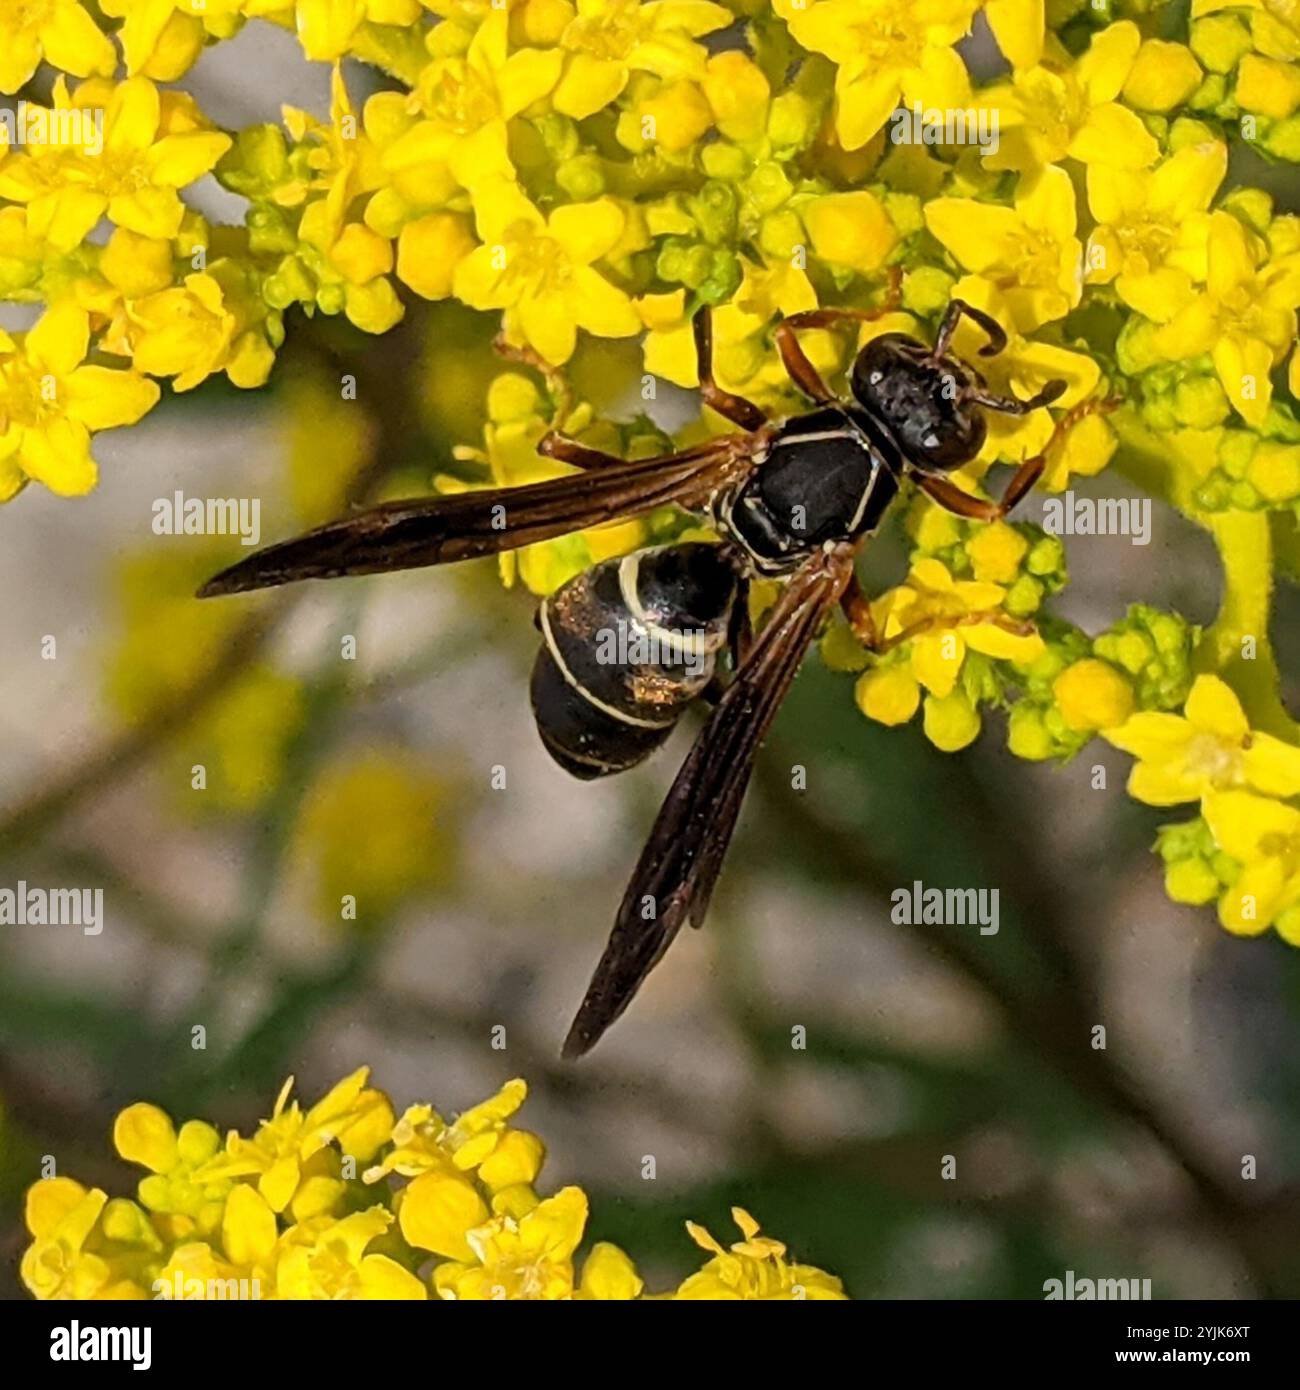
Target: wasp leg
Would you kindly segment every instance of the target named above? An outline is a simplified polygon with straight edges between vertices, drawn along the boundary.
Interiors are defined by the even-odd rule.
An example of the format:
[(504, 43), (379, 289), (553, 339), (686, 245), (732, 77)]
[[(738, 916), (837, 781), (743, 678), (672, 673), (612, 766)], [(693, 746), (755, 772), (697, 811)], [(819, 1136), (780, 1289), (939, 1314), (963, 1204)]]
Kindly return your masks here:
[(862, 590), (856, 571), (851, 576), (840, 600), (841, 608), (856, 639), (869, 650), (878, 651), (881, 638), (871, 610), (869, 599)]
[(825, 405), (833, 404), (837, 398), (823, 380), (797, 340), (793, 319), (787, 318), (778, 323), (775, 330), (775, 338), (786, 372), (796, 387), (805, 395), (818, 404)]
[(553, 409), (550, 424), (552, 431), (558, 431), (567, 420), (573, 409), (574, 404), (572, 388), (563, 372), (544, 358), (534, 349), (526, 345), (515, 345), (507, 341), (503, 334), (498, 334), (492, 344), (494, 351), (505, 360), (529, 367), (539, 373), (544, 378)]
[(990, 521), (1003, 519), (1032, 488), (1043, 472), (1050, 452), (1083, 418), (1094, 413), (1108, 413), (1122, 403), (1120, 398), (1092, 398), (1068, 410), (1055, 424), (1052, 434), (1042, 452), (1023, 461), (1015, 471), (1000, 501), (994, 502), (974, 497), (964, 492), (948, 479), (930, 476), (919, 479), (919, 485), (933, 501), (957, 515), (971, 519)]
[(983, 610), (964, 614), (954, 619), (931, 615), (905, 627), (890, 637), (879, 641), (873, 649), (876, 655), (880, 656), (924, 633), (939, 628), (953, 628), (983, 624), (991, 624), (1015, 636), (1033, 636), (1036, 630), (1032, 623), (1014, 618), (999, 610)]
[(723, 390), (714, 380), (712, 366), (712, 339), (711, 312), (707, 304), (697, 311), (693, 320), (693, 330), (697, 354), (699, 387), (704, 402), (723, 417), (747, 431), (756, 431), (768, 422), (768, 416), (760, 407), (740, 396)]
[(586, 470), (596, 469), (626, 463), (619, 456), (590, 447), (552, 430), (542, 437), (537, 446), (537, 452), (546, 457)]
[(1001, 413), (1015, 415), (1024, 415), (1056, 401), (1067, 390), (1067, 383), (1059, 378), (1046, 383), (1036, 395), (1025, 400), (997, 395), (978, 389), (966, 392), (963, 399), (970, 402)]
[(947, 352), (962, 317), (968, 317), (987, 333), (989, 342), (979, 349), (979, 355), (986, 357), (995, 356), (1005, 349), (1007, 342), (1007, 335), (996, 319), (962, 300), (953, 298), (949, 303), (939, 327), (931, 354), (932, 359), (938, 359)]
[(754, 636), (749, 607), (749, 584), (742, 579), (739, 587), (731, 616), (728, 633), (728, 647), (730, 654), (732, 672), (736, 671), (748, 656)]

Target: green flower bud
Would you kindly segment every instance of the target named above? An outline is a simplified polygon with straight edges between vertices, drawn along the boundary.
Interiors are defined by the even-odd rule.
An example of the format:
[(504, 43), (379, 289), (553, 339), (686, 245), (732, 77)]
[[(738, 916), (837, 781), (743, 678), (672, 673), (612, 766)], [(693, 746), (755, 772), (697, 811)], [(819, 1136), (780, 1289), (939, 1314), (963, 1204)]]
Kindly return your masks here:
[[(1096, 654), (1121, 666), (1133, 676), (1139, 705), (1144, 709), (1168, 710), (1181, 708), (1192, 683), (1191, 655), (1200, 630), (1176, 614), (1164, 613), (1147, 605), (1135, 604), (1130, 607), (1125, 618), (1097, 638), (1093, 645)], [(1140, 669), (1136, 669), (1140, 649), (1134, 638), (1143, 638), (1145, 648), (1154, 648)]]
[(914, 194), (894, 191), (887, 191), (881, 199), (887, 214), (897, 229), (900, 237), (906, 237), (924, 229), (924, 221), (921, 199)]
[(743, 273), (739, 259), (731, 252), (719, 250), (714, 253), (712, 266), (705, 280), (698, 285), (697, 291), (702, 301), (714, 305), (724, 303), (732, 297), (741, 284)]
[(572, 119), (557, 112), (551, 112), (532, 123), (535, 128), (547, 153), (557, 164), (570, 159), (578, 154), (581, 148), (581, 140), (576, 125)]
[(1221, 207), (1235, 214), (1250, 227), (1261, 233), (1266, 233), (1273, 215), (1273, 201), (1270, 195), (1260, 188), (1242, 187), (1233, 190), (1222, 200)]
[(265, 280), (263, 287), (263, 293), (267, 303), (274, 309), (282, 310), (295, 303), (310, 303), (315, 297), (315, 283), (297, 255), (285, 257), (276, 271)]
[(700, 162), (706, 175), (710, 178), (727, 183), (737, 184), (744, 179), (750, 168), (749, 158), (739, 146), (720, 141), (704, 146), (700, 153)]
[(733, 238), (736, 230), (739, 201), (736, 189), (715, 179), (706, 183), (700, 191), (689, 203), (690, 210), (706, 240), (715, 245), (729, 241)]
[(249, 234), (249, 250), (258, 255), (284, 255), (290, 253), (297, 244), (297, 234), (283, 211), (268, 204), (256, 204), (249, 209), (245, 219)]
[(1221, 138), (1220, 132), (1204, 121), (1185, 116), (1181, 116), (1173, 122), (1170, 128), (1168, 138), (1169, 152), (1173, 153), (1187, 146), (1204, 144), (1215, 141)]
[(1024, 566), (1030, 574), (1041, 577), (1058, 576), (1064, 578), (1066, 570), (1066, 559), (1064, 543), (1059, 536), (1043, 533), (1031, 548), (1025, 559)]
[(1218, 461), (1221, 468), (1231, 479), (1244, 479), (1257, 447), (1258, 440), (1255, 435), (1245, 430), (1232, 429), (1224, 432), (1219, 442), (1217, 453)]
[(1202, 66), (1212, 73), (1223, 74), (1230, 73), (1253, 45), (1248, 27), (1234, 14), (1215, 14), (1195, 21), (1191, 26), (1190, 47)]
[(1175, 390), (1172, 405), (1175, 418), (1180, 425), (1198, 429), (1207, 429), (1223, 422), (1230, 415), (1231, 407), (1217, 377), (1189, 378), (1179, 383)]
[(291, 177), (286, 138), (280, 127), (267, 123), (250, 126), (237, 132), (234, 144), (218, 162), (214, 172), (219, 182), (228, 189), (249, 198), (266, 195)]
[(1263, 142), (1264, 148), (1273, 156), (1292, 162), (1300, 162), (1300, 114), (1296, 114), (1272, 124)]
[(326, 284), (320, 286), (316, 294), (316, 303), (324, 314), (331, 316), (342, 312), (346, 302), (346, 287), (342, 284)]
[(774, 212), (788, 200), (794, 189), (782, 165), (773, 161), (766, 161), (756, 167), (745, 183), (745, 195), (759, 215), (764, 215)]
[(1037, 610), (1041, 604), (1045, 594), (1045, 586), (1038, 580), (1026, 574), (1020, 576), (1008, 589), (1003, 605), (1006, 611), (1014, 616), (1021, 617), (1028, 616)]
[(779, 149), (801, 149), (811, 141), (816, 132), (820, 114), (817, 106), (799, 91), (780, 93), (771, 102), (768, 120), (768, 136), (773, 146)]
[(1229, 491), (1229, 507), (1241, 510), (1257, 510), (1264, 504), (1258, 492), (1250, 482), (1244, 480), (1233, 484)]
[(601, 160), (595, 155), (589, 153), (578, 155), (559, 164), (556, 170), (556, 180), (561, 189), (575, 201), (590, 201), (604, 193), (606, 185)]
[(1011, 710), (1008, 723), (1008, 748), (1015, 756), (1032, 761), (1042, 761), (1052, 757), (1054, 750), (1054, 741), (1045, 724), (1041, 712), (1025, 702), (1018, 702)]
[(929, 266), (919, 266), (905, 274), (902, 287), (902, 303), (907, 310), (921, 317), (929, 317), (940, 313), (946, 306), (951, 296), (951, 288), (955, 281), (949, 273), (937, 267)]
[(1220, 475), (1214, 475), (1207, 479), (1195, 492), (1194, 499), (1196, 504), (1200, 509), (1211, 512), (1223, 511), (1227, 506), (1231, 484)]
[(1156, 325), (1134, 314), (1127, 320), (1116, 341), (1116, 360), (1121, 372), (1129, 376), (1136, 376), (1163, 360), (1155, 347), (1154, 340)]
[(807, 240), (800, 217), (792, 211), (786, 209), (763, 218), (759, 231), (759, 245), (765, 256), (790, 262), (797, 246), (806, 246)]

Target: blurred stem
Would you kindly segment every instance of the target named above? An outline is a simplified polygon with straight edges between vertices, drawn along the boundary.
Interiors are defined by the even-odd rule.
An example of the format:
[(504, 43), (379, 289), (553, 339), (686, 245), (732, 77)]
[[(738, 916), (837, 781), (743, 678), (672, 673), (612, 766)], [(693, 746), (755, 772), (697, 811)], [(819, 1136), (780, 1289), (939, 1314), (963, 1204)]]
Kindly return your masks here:
[[(99, 793), (139, 767), (169, 738), (189, 726), (252, 664), (296, 601), (301, 590), (278, 594), (254, 610), (233, 633), (211, 667), (200, 678), (150, 715), (149, 721), (117, 733), (98, 749), (75, 762), (0, 814), (0, 854), (40, 837), (85, 799)], [(376, 448), (349, 488), (348, 503), (354, 506), (373, 498), (389, 473), (417, 450), (421, 438), (411, 381), (411, 364), (416, 358), (428, 315), (416, 309), (388, 334), (352, 354), (337, 353), (321, 335), (320, 325), (301, 325), (300, 348), (339, 372), (346, 371), (382, 383), (386, 409), (377, 413)]]
[(0, 814), (0, 852), (10, 852), (42, 836), (81, 801), (104, 790), (139, 767), (167, 739), (187, 727), (245, 671), (260, 654), (288, 607), (283, 600), (251, 616), (228, 640), (211, 668), (194, 684), (179, 692), (170, 703), (158, 709), (146, 721), (118, 733), (95, 751), (71, 765)]
[[(1092, 1024), (1076, 992), (1052, 981), (1031, 998), (1001, 977), (972, 945), (954, 936), (940, 936), (922, 924), (900, 925), (928, 955), (937, 955), (986, 995), (1001, 1016), (1008, 1037), (1019, 1043), (1034, 1060), (1045, 1061), (1081, 1095), (1145, 1130), (1188, 1176), (1202, 1208), (1224, 1240), (1250, 1270), (1261, 1296), (1279, 1296), (1269, 1262), (1261, 1257), (1249, 1228), (1252, 1212), (1224, 1182), (1127, 1071), (1087, 1043)], [(818, 815), (812, 799), (795, 794), (781, 777), (765, 776), (764, 789), (781, 820), (781, 828), (792, 848), (878, 901), (884, 914), (893, 886), (880, 864), (865, 850), (858, 834)], [(1016, 840), (1017, 855), (1030, 861), (1032, 836)], [(1021, 922), (1038, 921), (1037, 911), (1031, 917), (1021, 913)], [(1071, 968), (1070, 977), (1077, 988), (1080, 980)]]

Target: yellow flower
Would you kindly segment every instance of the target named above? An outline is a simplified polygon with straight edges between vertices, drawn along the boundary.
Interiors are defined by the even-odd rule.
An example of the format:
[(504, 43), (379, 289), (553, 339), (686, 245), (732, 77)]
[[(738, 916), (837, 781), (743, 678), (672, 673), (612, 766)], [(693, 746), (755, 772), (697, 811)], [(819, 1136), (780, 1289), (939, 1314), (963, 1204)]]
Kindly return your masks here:
[(1210, 353), (1220, 382), (1234, 409), (1253, 427), (1262, 425), (1273, 393), (1270, 373), (1296, 341), (1296, 310), (1300, 303), (1300, 254), (1292, 253), (1269, 258), (1264, 245), (1229, 212), (1218, 211), (1211, 214), (1207, 242), (1207, 282), (1205, 288), (1155, 332), (1154, 344), (1158, 352), (1175, 361)]
[(157, 385), (138, 373), (84, 364), (89, 348), (89, 321), (86, 312), (67, 302), (48, 309), (29, 333), (12, 337), (0, 331), (0, 501), (12, 497), (31, 478), (63, 496), (88, 493), (94, 486), (98, 472), (90, 449), (91, 433), (135, 423), (153, 407), (160, 395)]
[(1218, 913), (1223, 926), (1234, 934), (1257, 935), (1277, 921), (1280, 933), (1293, 944), (1300, 945), (1300, 811), (1281, 802), (1236, 790), (1209, 793), (1203, 803), (1203, 813), (1219, 848), (1242, 864), (1241, 872), (1220, 898)]
[(573, 1297), (583, 1301), (624, 1301), (638, 1299), (645, 1285), (631, 1259), (618, 1247), (608, 1242), (598, 1242), (584, 1261), (579, 1287)]
[(713, 1256), (701, 1270), (684, 1281), (674, 1296), (678, 1300), (763, 1301), (846, 1300), (841, 1280), (812, 1266), (787, 1263), (785, 1244), (759, 1234), (759, 1224), (743, 1208), (732, 1207), (732, 1216), (744, 1238), (726, 1250), (704, 1228), (690, 1221), (686, 1227), (695, 1243)]
[(1058, 675), (1053, 684), (1053, 694), (1064, 721), (1070, 729), (1080, 732), (1111, 729), (1127, 720), (1133, 709), (1134, 699), (1131, 685), (1116, 668), (1096, 658), (1085, 658), (1075, 662)]
[(40, 0), (36, 3), (15, 3), (11, 0), (0, 7), (0, 93), (14, 94), (29, 81), (43, 58), (53, 66), (79, 77), (92, 75), (109, 76), (116, 66), (116, 55), (111, 41), (95, 24), (88, 10), (75, 0)]
[(1087, 51), (1068, 68), (1059, 71), (1044, 65), (1016, 71), (1011, 81), (993, 85), (978, 96), (976, 105), (998, 115), (999, 147), (985, 156), (986, 167), (1031, 172), (1069, 156), (1089, 165), (1100, 164), (1126, 169), (1145, 168), (1155, 160), (1160, 148), (1138, 117), (1117, 101), (1140, 48), (1141, 37), (1136, 25), (1124, 20), (1096, 33)]
[(144, 75), (157, 81), (175, 81), (188, 71), (199, 55), (208, 36), (227, 38), (233, 36), (243, 22), (243, 0), (99, 0), (105, 14), (125, 20), (117, 34), (126, 60), (128, 76)]
[(394, 1126), (391, 1135), (392, 1149), (381, 1164), (366, 1171), (365, 1182), (374, 1182), (391, 1172), (414, 1177), (428, 1171), (477, 1174), (491, 1190), (534, 1181), (543, 1161), (544, 1147), (536, 1136), (509, 1127), (507, 1122), (527, 1098), (527, 1085), (521, 1078), (508, 1081), (496, 1095), (467, 1111), (450, 1124), (428, 1105), (411, 1106)]
[(478, 185), (473, 194), (478, 234), (483, 243), (458, 264), (454, 279), (455, 295), (474, 308), (504, 310), (504, 328), (510, 342), (531, 344), (549, 363), (562, 364), (573, 354), (579, 326), (600, 337), (628, 337), (640, 331), (640, 321), (627, 294), (604, 278), (592, 265), (619, 244), (625, 230), (625, 213), (612, 198), (558, 206), (546, 219), (513, 182), (499, 178)]
[(702, 87), (719, 131), (728, 138), (737, 141), (757, 139), (765, 132), (771, 93), (770, 86), (761, 68), (746, 54), (737, 50), (728, 50), (709, 57)]
[[(771, 342), (772, 319), (816, 308), (817, 294), (805, 271), (781, 260), (769, 267), (743, 260), (741, 285), (730, 301), (715, 308), (712, 316), (715, 378), (723, 387), (761, 398), (778, 395), (789, 390), (789, 378)], [(693, 332), (683, 290), (664, 295), (646, 296), (637, 301), (636, 308), (648, 330), (644, 344), (645, 371), (687, 388), (698, 386), (697, 360)], [(800, 340), (806, 354), (821, 371), (833, 370), (838, 364), (842, 348), (833, 334), (821, 331), (802, 334)]]
[(187, 275), (182, 284), (148, 294), (125, 305), (115, 334), (111, 329), (104, 342), (105, 350), (131, 356), (135, 368), (152, 376), (174, 377), (173, 387), (178, 393), (194, 388), (214, 372), (225, 370), (233, 384), (248, 389), (263, 385), (274, 363), (274, 353), (264, 337), (233, 311), (215, 265), (212, 271)]
[(624, 90), (633, 72), (649, 72), (666, 81), (703, 78), (709, 53), (695, 39), (733, 23), (732, 12), (707, 0), (658, 0), (644, 4), (639, 0), (576, 0), (576, 14), (562, 31), (563, 71), (552, 99), (557, 110), (579, 121), (611, 104)]
[(203, 1122), (191, 1119), (177, 1132), (170, 1118), (156, 1106), (138, 1102), (120, 1113), (114, 1124), (113, 1140), (120, 1157), (149, 1169), (151, 1174), (140, 1181), (137, 1192), (141, 1204), (151, 1212), (172, 1218), (168, 1225), (174, 1237), (195, 1232), (207, 1237), (219, 1228), (232, 1179), (198, 1181), (194, 1173), (220, 1151), (221, 1139), (217, 1129)]
[(185, 210), (177, 191), (209, 172), (232, 143), (227, 135), (204, 128), (191, 101), (176, 93), (162, 94), (149, 78), (135, 77), (116, 85), (98, 80), (82, 83), (70, 100), (62, 77), (54, 85), (54, 111), (92, 113), (104, 106), (102, 147), (89, 119), (69, 131), (81, 134), (81, 143), (29, 145), (25, 156), (0, 163), (0, 196), (26, 205), (29, 229), (61, 250), (70, 250), (83, 240), (103, 216), (146, 237), (168, 239), (178, 234)]
[(97, 1225), (108, 1198), (101, 1189), (87, 1189), (70, 1178), (56, 1177), (42, 1180), (29, 1189), (26, 1200), (26, 1224), (34, 1240), (22, 1258), (21, 1276), (25, 1285), (37, 1298), (66, 1300), (98, 1297), (112, 1275), (107, 1261), (85, 1248)]
[(1087, 255), (1088, 281), (1114, 284), (1122, 301), (1153, 321), (1164, 322), (1192, 299), (1195, 284), (1206, 280), (1209, 221), (1208, 208), (1227, 170), (1227, 146), (1218, 141), (1184, 147), (1151, 171), (1122, 170), (1098, 163), (1087, 170), (1088, 206), (1098, 225), (1090, 235)]
[(310, 173), (306, 180), (287, 180), (276, 190), (276, 201), (285, 206), (298, 206), (312, 193), (325, 193), (326, 210), (312, 215), (321, 220), (310, 228), (312, 241), (326, 249), (340, 233), (347, 211), (355, 199), (381, 186), (378, 152), (363, 119), (360, 127), (340, 65), (331, 70), (329, 120), (325, 123), (306, 110), (287, 105), (281, 107), (285, 128), (295, 143), (307, 146), (306, 165)]
[(1138, 712), (1117, 728), (1107, 729), (1102, 736), (1139, 760), (1129, 776), (1128, 791), (1137, 799), (1153, 805), (1165, 806), (1195, 800), (1213, 791), (1246, 787), (1268, 796), (1287, 798), (1300, 795), (1300, 749), (1267, 734), (1252, 731), (1235, 692), (1215, 675), (1199, 675), (1194, 683), (1181, 716), (1158, 712)]
[(326, 1216), (298, 1224), (284, 1236), (276, 1263), (276, 1292), (279, 1297), (289, 1299), (324, 1299), (425, 1301), (429, 1294), (420, 1279), (388, 1256), (377, 1252), (366, 1253), (368, 1246), (389, 1229), (394, 1217), (379, 1206), (335, 1220)]
[(449, 212), (434, 212), (406, 223), (399, 233), (396, 267), (398, 278), (422, 297), (433, 300), (446, 298), (452, 294), (456, 267), (476, 246), (467, 217)]
[(488, 12), (464, 54), (436, 58), (422, 71), (413, 96), (385, 92), (370, 98), (365, 109), (365, 127), (377, 144), (385, 183), (365, 212), (367, 224), (391, 236), (415, 213), (442, 207), (459, 188), (472, 189), (484, 179), (515, 177), (507, 149), (507, 121), (548, 95), (558, 81), (563, 58), (558, 51), (529, 48), (508, 52), (508, 15), (503, 8)]
[(1143, 44), (1124, 83), (1123, 96), (1129, 104), (1142, 110), (1164, 112), (1184, 102), (1200, 84), (1203, 74), (1195, 58), (1185, 45), (1156, 39), (1148, 39)]
[(881, 129), (899, 102), (939, 108), (965, 107), (969, 102), (970, 85), (966, 67), (953, 46), (969, 30), (978, 0), (923, 0), (902, 8), (892, 0), (815, 0), (810, 4), (792, 0), (774, 0), (774, 9), (788, 24), (791, 34), (806, 49), (824, 55), (837, 64), (835, 122), (839, 143), (847, 150), (858, 150)]
[(799, 209), (816, 255), (830, 264), (862, 272), (876, 271), (897, 243), (898, 233), (879, 200), (867, 189), (848, 192), (827, 194), (812, 198)]
[(587, 1196), (577, 1187), (568, 1187), (540, 1202), (520, 1218), (502, 1214), (468, 1231), (466, 1238), (471, 1257), (438, 1265), (434, 1272), (434, 1289), (443, 1299), (500, 1300), (561, 1300), (575, 1295), (572, 1257), (582, 1238), (588, 1214)]
[(1190, 17), (1194, 20), (1227, 8), (1249, 10), (1251, 36), (1255, 49), (1268, 57), (1284, 61), (1300, 60), (1300, 14), (1294, 0), (1193, 0)]
[(365, 1088), (370, 1068), (362, 1067), (336, 1085), (322, 1100), (304, 1114), (296, 1101), (288, 1102), (294, 1079), (287, 1080), (277, 1100), (271, 1118), (263, 1122), (250, 1140), (231, 1130), (224, 1150), (196, 1172), (198, 1181), (256, 1177), (256, 1189), (272, 1212), (283, 1212), (293, 1204), (296, 1216), (316, 1215), (340, 1194), (343, 1186), (335, 1171), (337, 1155), (330, 1148), (336, 1141), (342, 1153), (364, 1163), (376, 1153), (391, 1131), (393, 1115), (388, 1098), (378, 1090)]
[(362, 24), (368, 22), (407, 27), (416, 23), (422, 13), (418, 0), (245, 0), (243, 8), (248, 17), (278, 17), (286, 11), (291, 11), (298, 38), (307, 57), (314, 61), (334, 61), (344, 56)]
[(1000, 50), (1016, 70), (1031, 67), (1039, 62), (1042, 55), (1045, 33), (1045, 0), (985, 0), (983, 10)]
[(978, 730), (978, 718), (973, 708), (948, 698), (953, 695), (967, 651), (976, 651), (993, 658), (1027, 664), (1043, 653), (1044, 645), (1037, 633), (1019, 633), (1011, 620), (999, 620), (998, 610), (1007, 592), (1003, 586), (987, 582), (955, 579), (946, 565), (934, 556), (916, 557), (906, 582), (881, 596), (872, 606), (878, 632), (887, 640), (916, 625), (918, 632), (909, 639), (906, 662), (890, 663), (866, 672), (858, 682), (856, 696), (860, 709), (870, 718), (889, 725), (908, 721), (919, 706), (922, 688), (939, 703), (932, 710), (927, 702), (927, 731), (937, 734), (936, 745), (952, 749), (966, 745)]
[(1080, 301), (1082, 285), (1082, 247), (1076, 235), (1076, 206), (1073, 186), (1066, 171), (1053, 165), (1019, 182), (1012, 208), (967, 198), (943, 197), (929, 202), (924, 210), (927, 226), (963, 267), (989, 279), (1002, 291), (1015, 327), (1022, 333), (1064, 315)]
[(1295, 58), (1284, 61), (1266, 58), (1253, 53), (1244, 55), (1239, 66), (1235, 95), (1239, 104), (1245, 110), (1280, 120), (1290, 116), (1300, 105), (1300, 73), (1295, 72)]

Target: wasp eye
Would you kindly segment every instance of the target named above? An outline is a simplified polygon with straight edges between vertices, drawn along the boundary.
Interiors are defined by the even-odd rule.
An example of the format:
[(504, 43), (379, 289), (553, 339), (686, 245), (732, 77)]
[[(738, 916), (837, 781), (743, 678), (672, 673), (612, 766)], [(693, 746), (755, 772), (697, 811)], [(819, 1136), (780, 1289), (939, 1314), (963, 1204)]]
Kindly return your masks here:
[(878, 384), (883, 378), (883, 373), (877, 370), (872, 372), (869, 377), (870, 384)]

